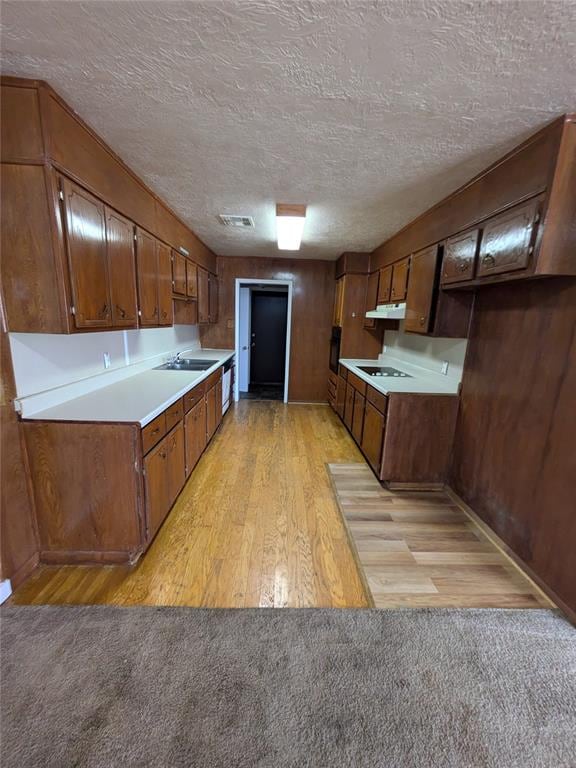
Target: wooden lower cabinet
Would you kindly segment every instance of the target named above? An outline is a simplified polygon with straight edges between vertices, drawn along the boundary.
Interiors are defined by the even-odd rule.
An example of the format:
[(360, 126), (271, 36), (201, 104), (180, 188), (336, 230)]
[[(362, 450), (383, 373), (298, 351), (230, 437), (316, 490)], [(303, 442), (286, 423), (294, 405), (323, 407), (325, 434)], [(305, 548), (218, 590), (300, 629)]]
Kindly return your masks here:
[(339, 375), (337, 383), (335, 409), (337, 414), (343, 419), (344, 417), (346, 397), (346, 391), (347, 383), (345, 378)]
[(354, 406), (354, 400), (355, 390), (353, 386), (348, 383), (346, 389), (343, 420), (348, 429), (351, 430), (352, 429)]
[(196, 465), (206, 446), (207, 441), (206, 403), (204, 397), (185, 415), (186, 466), (186, 474), (189, 475)]
[(378, 410), (370, 402), (366, 402), (365, 406), (363, 432), (362, 435), (361, 448), (368, 462), (374, 471), (379, 475), (382, 456), (382, 450), (385, 427), (385, 415)]
[(358, 444), (361, 444), (364, 423), (365, 397), (359, 392), (355, 390), (353, 412), (352, 427), (351, 431), (354, 438)]
[(184, 484), (185, 479), (184, 431), (182, 421), (144, 458), (144, 466), (146, 509), (148, 539), (152, 539), (163, 522)]

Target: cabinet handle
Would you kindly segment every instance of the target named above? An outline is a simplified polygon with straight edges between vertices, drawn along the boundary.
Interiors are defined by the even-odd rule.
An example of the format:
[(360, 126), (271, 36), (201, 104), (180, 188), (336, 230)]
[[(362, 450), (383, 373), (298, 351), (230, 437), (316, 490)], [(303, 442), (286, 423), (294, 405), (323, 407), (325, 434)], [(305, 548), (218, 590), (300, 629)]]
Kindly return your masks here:
[(166, 459), (167, 455), (165, 452), (160, 452), (159, 454), (162, 459)]
[(459, 267), (460, 271), (464, 272), (465, 271), (468, 269), (468, 263), (464, 262), (462, 263), (461, 263)]
[(151, 435), (158, 434), (156, 433), (160, 432), (160, 428), (154, 428), (156, 429), (152, 430)]
[(122, 307), (117, 304), (116, 303), (116, 308), (121, 318), (125, 318), (126, 316), (126, 312)]
[(102, 308), (100, 312), (100, 315), (104, 317), (108, 315), (109, 313), (109, 311), (107, 303), (105, 303)]
[(166, 310), (162, 310), (162, 317), (165, 318), (169, 315), (168, 314)]
[(421, 316), (419, 321), (420, 323), (420, 325), (424, 325), (426, 318), (425, 316)]
[(495, 260), (494, 256), (490, 253), (486, 253), (488, 254), (485, 254), (482, 260), (483, 264), (489, 265), (493, 265), (495, 264)]

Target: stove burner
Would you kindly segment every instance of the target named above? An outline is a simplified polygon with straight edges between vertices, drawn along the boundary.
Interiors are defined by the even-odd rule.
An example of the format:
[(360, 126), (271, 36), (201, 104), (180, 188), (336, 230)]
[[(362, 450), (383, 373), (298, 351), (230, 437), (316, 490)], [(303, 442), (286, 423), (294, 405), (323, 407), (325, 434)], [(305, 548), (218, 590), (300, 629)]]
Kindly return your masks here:
[(413, 378), (409, 374), (394, 368), (385, 366), (381, 367), (377, 366), (359, 366), (359, 369), (371, 376), (378, 377), (404, 377)]

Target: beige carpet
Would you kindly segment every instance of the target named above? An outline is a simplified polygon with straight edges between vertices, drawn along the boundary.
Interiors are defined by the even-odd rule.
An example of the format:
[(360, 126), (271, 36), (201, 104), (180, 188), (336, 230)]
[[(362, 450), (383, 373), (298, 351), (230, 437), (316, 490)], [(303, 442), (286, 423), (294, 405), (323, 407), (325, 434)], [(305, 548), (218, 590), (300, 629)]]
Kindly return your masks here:
[(364, 768), (443, 768), (559, 768), (573, 766), (576, 753), (576, 632), (562, 617), (548, 610), (401, 610), (260, 609), (214, 610), (175, 608), (47, 607), (6, 607), (0, 610), (2, 650), (2, 768), (108, 768), (118, 766), (225, 768)]

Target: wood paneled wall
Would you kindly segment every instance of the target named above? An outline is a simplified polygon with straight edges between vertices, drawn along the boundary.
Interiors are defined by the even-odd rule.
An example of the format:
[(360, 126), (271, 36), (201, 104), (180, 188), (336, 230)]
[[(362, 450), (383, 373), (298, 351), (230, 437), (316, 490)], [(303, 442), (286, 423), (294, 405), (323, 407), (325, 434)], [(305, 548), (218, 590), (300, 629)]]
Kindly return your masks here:
[(199, 327), (203, 347), (220, 348), (233, 348), (235, 339), (235, 278), (293, 280), (293, 290), (289, 397), (290, 401), (326, 401), (330, 337), (335, 287), (335, 263), (330, 261), (268, 258), (217, 257), (219, 284), (219, 303), (218, 324)]
[(576, 613), (576, 280), (555, 278), (518, 284), (488, 287), (478, 291), (463, 379), (460, 414), (457, 422), (451, 479), (451, 486), (555, 594)]

